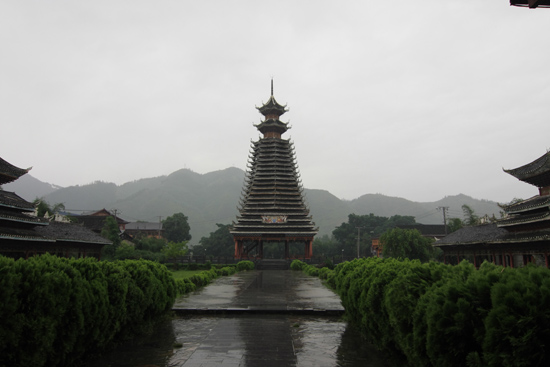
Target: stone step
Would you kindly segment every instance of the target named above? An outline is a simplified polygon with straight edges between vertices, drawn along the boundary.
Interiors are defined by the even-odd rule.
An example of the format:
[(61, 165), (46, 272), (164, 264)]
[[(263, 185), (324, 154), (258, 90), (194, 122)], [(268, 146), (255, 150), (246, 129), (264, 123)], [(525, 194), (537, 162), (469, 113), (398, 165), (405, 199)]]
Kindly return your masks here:
[(290, 261), (282, 259), (261, 259), (263, 260), (259, 260), (256, 264), (256, 269), (261, 270), (286, 270), (290, 269)]

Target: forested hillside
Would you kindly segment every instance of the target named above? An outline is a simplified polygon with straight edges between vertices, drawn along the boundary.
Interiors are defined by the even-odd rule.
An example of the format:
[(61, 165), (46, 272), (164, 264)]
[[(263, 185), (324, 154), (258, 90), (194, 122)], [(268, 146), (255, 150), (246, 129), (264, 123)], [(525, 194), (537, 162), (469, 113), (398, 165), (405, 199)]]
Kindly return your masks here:
[[(191, 244), (197, 244), (200, 238), (217, 229), (216, 223), (228, 224), (235, 219), (244, 179), (244, 171), (237, 168), (228, 169), (203, 174), (199, 174), (188, 169), (179, 170), (167, 176), (141, 179), (118, 186), (112, 183), (96, 182), (92, 184), (62, 188), (44, 196), (49, 203), (64, 203), (67, 210), (75, 213), (103, 209), (116, 210), (121, 217), (129, 221), (146, 221), (155, 222), (180, 211), (189, 217), (192, 237)], [(448, 216), (462, 218), (461, 206), (467, 203), (480, 217), (486, 214), (499, 216), (499, 208), (495, 202), (474, 199), (465, 195), (448, 196), (436, 202), (419, 203), (396, 197), (390, 197), (379, 194), (367, 194), (350, 201), (340, 199), (325, 190), (313, 189), (306, 189), (305, 194), (313, 219), (320, 228), (320, 235), (329, 234), (342, 223), (347, 221), (348, 215), (352, 213), (360, 215), (373, 213), (378, 216), (406, 215), (415, 217), (417, 222), (427, 224), (442, 223), (443, 219), (442, 213), (436, 209), (442, 206), (449, 207)], [(17, 192), (26, 199), (32, 201), (37, 195), (21, 194), (17, 181), (4, 189)]]

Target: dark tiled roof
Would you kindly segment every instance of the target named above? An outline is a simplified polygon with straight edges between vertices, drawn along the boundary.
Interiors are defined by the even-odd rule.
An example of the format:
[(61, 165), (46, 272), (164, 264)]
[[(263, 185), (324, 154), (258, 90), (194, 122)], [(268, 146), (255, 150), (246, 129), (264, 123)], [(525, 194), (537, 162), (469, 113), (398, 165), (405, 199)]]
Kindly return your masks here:
[(521, 224), (538, 223), (536, 222), (546, 221), (550, 220), (550, 211), (537, 211), (539, 212), (517, 215), (515, 215), (497, 222), (498, 227), (504, 227), (517, 225)]
[(503, 228), (499, 228), (495, 223), (489, 224), (462, 228), (437, 241), (433, 246), (442, 247), (456, 245), (494, 244), (509, 244), (527, 242), (547, 241), (550, 240), (550, 230), (541, 230), (518, 232), (510, 232)]
[(510, 0), (510, 4), (514, 6), (523, 7), (530, 7), (534, 8), (538, 7), (545, 8), (549, 8), (550, 6), (550, 0), (540, 0), (532, 2), (528, 0)]
[(544, 208), (548, 208), (550, 205), (550, 195), (540, 196), (538, 195), (531, 198), (524, 200), (523, 201), (506, 206), (504, 209), (507, 213), (517, 213), (522, 212)]
[(295, 160), (292, 143), (288, 140), (273, 138), (265, 138), (253, 143), (248, 170), (240, 203), (238, 222), (233, 224), (230, 233), (239, 237), (264, 235), (268, 237), (313, 237), (318, 231), (309, 214), (309, 210), (302, 195), (302, 188)]
[[(76, 222), (85, 224), (84, 226), (97, 232), (101, 232), (104, 226), (106, 218), (110, 215), (70, 215)], [(117, 222), (120, 226), (122, 224), (126, 225), (128, 222), (123, 219), (116, 217)]]
[(97, 232), (100, 232), (103, 228), (105, 223), (104, 223), (107, 217), (105, 216), (71, 216), (77, 223), (81, 223), (82, 224), (87, 228)]
[(46, 237), (42, 235), (33, 229), (28, 229), (8, 227), (0, 227), (0, 239), (17, 240), (32, 241), (51, 242), (55, 242), (55, 240)]
[(23, 199), (13, 192), (5, 191), (0, 189), (0, 206), (14, 208), (26, 211), (34, 211), (34, 205), (31, 203)]
[(507, 170), (503, 170), (506, 172), (520, 180), (528, 183), (538, 187), (544, 187), (550, 185), (550, 152), (548, 152), (532, 162), (520, 167), (513, 169)]
[(286, 105), (284, 106), (280, 105), (275, 99), (273, 95), (271, 95), (268, 101), (260, 107), (256, 107), (262, 115), (266, 116), (267, 115), (275, 115), (280, 116), (286, 112)]
[(0, 207), (0, 220), (9, 222), (24, 223), (32, 226), (37, 225), (47, 225), (48, 221), (41, 218), (26, 215), (20, 212), (11, 210), (6, 210)]
[(49, 226), (36, 228), (37, 233), (46, 238), (58, 241), (81, 242), (102, 244), (106, 245), (111, 243), (110, 241), (102, 237), (80, 224), (56, 222), (50, 222)]
[(467, 244), (482, 243), (493, 241), (499, 241), (504, 239), (509, 232), (503, 228), (498, 228), (496, 224), (492, 223), (478, 226), (465, 227), (458, 230), (435, 242), (435, 246), (437, 246)]
[(0, 185), (14, 181), (28, 172), (31, 168), (25, 169), (19, 168), (0, 158)]

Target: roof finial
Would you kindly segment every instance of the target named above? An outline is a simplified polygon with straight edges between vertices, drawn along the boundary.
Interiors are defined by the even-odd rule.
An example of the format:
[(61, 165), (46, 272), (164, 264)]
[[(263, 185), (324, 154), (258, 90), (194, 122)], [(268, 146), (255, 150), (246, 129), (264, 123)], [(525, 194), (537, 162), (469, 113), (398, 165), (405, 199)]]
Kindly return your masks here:
[(271, 77), (271, 96), (273, 96), (273, 77)]

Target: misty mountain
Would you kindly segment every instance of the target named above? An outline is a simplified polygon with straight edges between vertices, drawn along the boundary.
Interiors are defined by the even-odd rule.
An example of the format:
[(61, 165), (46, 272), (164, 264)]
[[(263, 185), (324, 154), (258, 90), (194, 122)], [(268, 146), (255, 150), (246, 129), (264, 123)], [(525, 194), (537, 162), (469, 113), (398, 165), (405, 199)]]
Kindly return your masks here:
[[(191, 228), (192, 244), (197, 244), (200, 238), (217, 229), (216, 223), (228, 224), (235, 220), (237, 213), (237, 207), (244, 181), (245, 172), (237, 168), (229, 168), (204, 174), (199, 174), (188, 169), (181, 169), (167, 176), (147, 178), (129, 182), (119, 186), (113, 183), (97, 182), (88, 185), (60, 188), (47, 194), (26, 194), (33, 188), (18, 186), (25, 176), (10, 185), (5, 185), (6, 190), (14, 191), (27, 200), (32, 200), (38, 196), (43, 196), (50, 204), (64, 203), (68, 212), (79, 213), (103, 209), (116, 210), (118, 215), (125, 220), (155, 222), (181, 211), (188, 217)], [(338, 226), (347, 221), (348, 215), (352, 213), (363, 215), (372, 213), (378, 216), (407, 215), (414, 216), (417, 222), (427, 224), (438, 224), (443, 222), (442, 213), (435, 208), (442, 207), (449, 207), (448, 216), (462, 218), (461, 206), (466, 203), (480, 216), (487, 214), (499, 216), (499, 208), (495, 202), (475, 199), (465, 195), (448, 196), (436, 202), (419, 203), (396, 197), (390, 197), (379, 194), (367, 194), (351, 201), (339, 199), (326, 190), (312, 189), (305, 189), (305, 197), (315, 222), (320, 229), (319, 235), (330, 234)], [(36, 191), (42, 193), (46, 184), (32, 178), (33, 182), (38, 181)]]
[(21, 197), (28, 201), (32, 202), (34, 199), (42, 197), (54, 192), (62, 187), (55, 185), (43, 182), (39, 180), (28, 174), (21, 176), (17, 181), (3, 185), (3, 190), (15, 192)]

